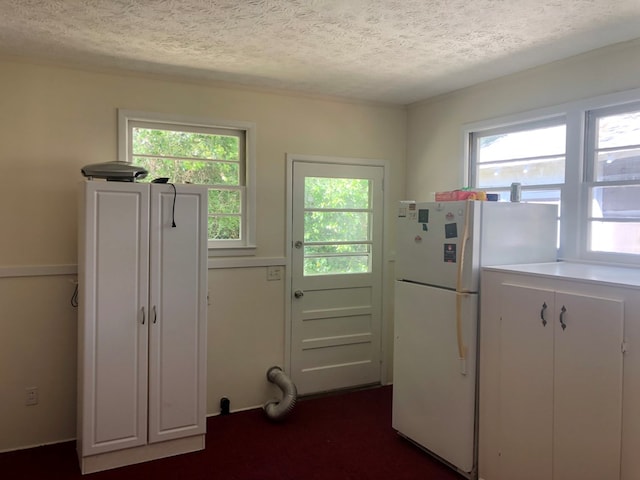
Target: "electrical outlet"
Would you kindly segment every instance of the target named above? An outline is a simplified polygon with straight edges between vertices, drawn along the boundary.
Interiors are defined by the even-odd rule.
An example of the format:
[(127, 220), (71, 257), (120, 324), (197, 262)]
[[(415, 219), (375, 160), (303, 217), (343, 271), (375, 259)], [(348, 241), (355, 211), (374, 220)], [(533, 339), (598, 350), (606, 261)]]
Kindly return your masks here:
[(38, 388), (36, 387), (29, 387), (25, 389), (26, 396), (25, 397), (25, 405), (30, 406), (37, 405), (39, 400), (38, 392)]
[(267, 267), (267, 280), (270, 281), (274, 281), (281, 280), (282, 271), (280, 266), (271, 266)]

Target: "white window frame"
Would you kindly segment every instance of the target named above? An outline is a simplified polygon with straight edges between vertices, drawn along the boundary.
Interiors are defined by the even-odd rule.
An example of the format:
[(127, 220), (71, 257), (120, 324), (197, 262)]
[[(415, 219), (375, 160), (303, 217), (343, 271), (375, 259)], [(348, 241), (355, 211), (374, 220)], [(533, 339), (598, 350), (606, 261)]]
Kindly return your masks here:
[[(147, 128), (153, 128), (154, 123), (159, 129), (163, 126), (184, 126), (186, 131), (209, 131), (219, 134), (221, 130), (243, 131), (245, 140), (244, 150), (245, 164), (240, 170), (245, 172), (244, 185), (241, 189), (242, 194), (241, 231), (241, 240), (209, 240), (208, 244), (209, 256), (234, 256), (255, 255), (256, 247), (255, 238), (256, 210), (255, 185), (255, 149), (256, 127), (254, 123), (238, 121), (186, 116), (174, 114), (118, 109), (118, 161), (131, 163), (132, 137), (132, 129), (134, 125), (144, 123)], [(217, 190), (225, 187), (216, 187)]]
[(561, 211), (559, 259), (564, 260), (627, 265), (640, 265), (640, 255), (588, 251), (589, 244), (587, 222), (589, 194), (586, 172), (586, 163), (590, 160), (585, 158), (585, 151), (587, 139), (586, 120), (588, 111), (636, 103), (640, 101), (640, 89), (616, 93), (515, 114), (466, 124), (462, 129), (462, 147), (464, 166), (463, 186), (474, 187), (471, 173), (474, 169), (471, 156), (471, 133), (511, 128), (520, 124), (531, 124), (563, 116), (566, 120), (567, 141), (566, 146), (565, 183), (561, 186)]

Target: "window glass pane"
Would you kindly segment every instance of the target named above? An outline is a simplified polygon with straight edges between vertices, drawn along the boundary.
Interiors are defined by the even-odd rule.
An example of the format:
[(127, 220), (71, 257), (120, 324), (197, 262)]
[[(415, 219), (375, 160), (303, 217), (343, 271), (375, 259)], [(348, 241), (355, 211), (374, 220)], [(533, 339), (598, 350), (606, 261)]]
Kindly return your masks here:
[(147, 169), (149, 173), (146, 180), (161, 177), (166, 177), (170, 178), (170, 182), (177, 183), (210, 184), (208, 185), (239, 185), (239, 164), (199, 160), (181, 160), (165, 158), (134, 157), (132, 162), (136, 165), (141, 166)]
[(617, 253), (636, 254), (640, 254), (640, 222), (611, 222), (596, 221), (591, 222), (590, 235), (590, 251)]
[(564, 156), (566, 140), (566, 125), (548, 127), (479, 137), (478, 142), (478, 155), (477, 162), (481, 163), (505, 160), (549, 156)]
[(222, 190), (210, 189), (208, 193), (208, 206), (209, 212), (221, 213), (222, 214), (239, 214), (241, 211), (241, 192), (237, 190)]
[(632, 186), (619, 186), (597, 187), (593, 188), (591, 192), (591, 217), (596, 218), (640, 218), (640, 185)]
[(369, 195), (369, 180), (363, 179), (337, 178), (305, 177), (305, 208), (324, 209), (368, 209), (370, 204)]
[(339, 255), (341, 256), (308, 257), (304, 259), (304, 276), (331, 274), (333, 275), (337, 274), (368, 273), (370, 270), (369, 263), (369, 255)]
[(371, 244), (340, 244), (334, 245), (313, 245), (304, 247), (304, 253), (305, 257), (310, 256), (315, 256), (343, 254), (364, 253), (370, 253)]
[(165, 156), (189, 158), (214, 159), (232, 161), (239, 161), (239, 138), (235, 136), (229, 136), (156, 129), (138, 128), (134, 127), (132, 136), (133, 150), (133, 155)]
[(369, 240), (369, 212), (332, 212), (312, 211), (304, 213), (304, 242), (364, 241)]
[(240, 238), (240, 216), (222, 216), (210, 215), (208, 219), (208, 238), (218, 240), (236, 240)]
[(499, 163), (483, 164), (478, 164), (478, 188), (486, 188), (509, 185), (513, 182), (518, 182), (524, 185), (555, 184), (559, 184), (564, 182), (565, 174), (565, 156), (531, 160), (519, 160)]
[(599, 117), (597, 123), (597, 149), (609, 148), (633, 145), (640, 145), (640, 111)]
[[(640, 148), (634, 148), (632, 149), (623, 149), (598, 153), (596, 162), (595, 177), (595, 181), (611, 181), (640, 180)], [(640, 131), (635, 141), (640, 142)]]

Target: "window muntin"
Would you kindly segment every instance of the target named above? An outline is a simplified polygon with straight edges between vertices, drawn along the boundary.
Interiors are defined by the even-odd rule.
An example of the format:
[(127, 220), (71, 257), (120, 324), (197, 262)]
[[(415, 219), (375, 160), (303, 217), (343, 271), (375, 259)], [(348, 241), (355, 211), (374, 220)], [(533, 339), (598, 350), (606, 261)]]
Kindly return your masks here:
[(208, 185), (208, 233), (210, 254), (242, 254), (239, 249), (253, 250), (253, 218), (250, 214), (255, 197), (252, 191), (253, 179), (250, 175), (248, 148), (253, 125), (237, 122), (218, 122), (161, 114), (119, 110), (119, 123), (120, 159), (145, 167), (149, 172), (146, 181), (161, 177), (168, 177), (170, 182)]

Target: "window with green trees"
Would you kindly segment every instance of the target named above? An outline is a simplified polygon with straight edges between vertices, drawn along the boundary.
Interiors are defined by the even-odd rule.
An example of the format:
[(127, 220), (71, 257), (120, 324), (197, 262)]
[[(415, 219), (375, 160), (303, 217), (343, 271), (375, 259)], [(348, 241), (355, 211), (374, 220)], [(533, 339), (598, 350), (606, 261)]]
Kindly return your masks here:
[(121, 126), (121, 145), (123, 133), (126, 140), (126, 160), (147, 169), (149, 173), (145, 181), (165, 176), (172, 183), (208, 185), (209, 189), (208, 204), (208, 235), (210, 247), (241, 246), (249, 244), (247, 216), (247, 129), (209, 124), (201, 121), (187, 121), (154, 114), (122, 111), (120, 116)]

